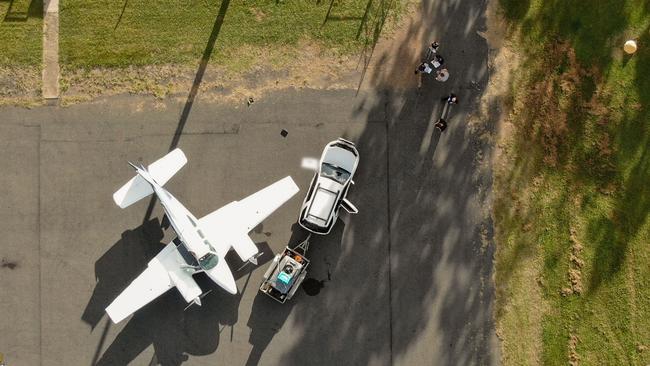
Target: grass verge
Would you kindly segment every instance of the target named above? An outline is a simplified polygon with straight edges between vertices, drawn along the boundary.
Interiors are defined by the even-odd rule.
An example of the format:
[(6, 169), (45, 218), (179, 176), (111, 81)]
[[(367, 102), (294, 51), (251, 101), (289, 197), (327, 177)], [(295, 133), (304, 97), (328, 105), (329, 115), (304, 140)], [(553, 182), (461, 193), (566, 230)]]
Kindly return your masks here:
[[(508, 23), (510, 43), (519, 54), (522, 63), (514, 72), (510, 104), (511, 112), (499, 143), (500, 153), (495, 171), (495, 220), (498, 244), (496, 266), (498, 332), (503, 342), (503, 361), (505, 365), (554, 364), (622, 365), (650, 363), (650, 190), (650, 127), (650, 2), (639, 0), (604, 0), (597, 3), (553, 0), (499, 0)], [(636, 37), (641, 49), (632, 57), (621, 52), (624, 40)]]
[(31, 105), (36, 104), (40, 93), (40, 80), (41, 76), (43, 7), (42, 1), (32, 0), (15, 0), (10, 2), (0, 1), (0, 105), (12, 104)]
[(377, 42), (381, 34), (391, 31), (409, 5), (409, 0), (324, 0), (304, 1), (265, 0), (256, 2), (238, 1), (195, 1), (183, 2), (164, 0), (152, 3), (139, 0), (126, 0), (109, 4), (102, 1), (63, 0), (61, 11), (61, 52), (63, 104), (100, 96), (126, 93), (149, 94), (159, 97), (187, 92), (193, 84), (199, 61), (205, 74), (200, 86), (202, 91), (216, 90), (220, 96), (232, 94), (236, 98), (265, 90), (272, 84), (278, 87), (302, 85), (336, 85), (349, 74), (352, 56)]
[[(307, 0), (215, 1), (181, 1), (163, 0), (159, 1), (127, 0), (112, 2), (97, 0), (63, 0), (61, 4), (61, 62), (68, 68), (91, 67), (120, 67), (138, 65), (161, 65), (195, 63), (204, 53), (211, 37), (216, 38), (213, 49), (207, 50), (212, 62), (237, 72), (259, 63), (280, 65), (292, 59), (290, 50), (306, 40), (339, 53), (354, 52), (375, 36), (375, 28), (386, 21), (389, 14), (397, 15), (402, 7), (400, 2), (395, 0), (353, 0), (349, 1)], [(241, 51), (251, 48), (271, 50), (272, 60), (247, 57), (248, 53)]]
[(4, 1), (0, 2), (0, 67), (35, 66), (39, 66), (41, 62), (43, 5), (42, 1), (18, 0), (7, 2)]

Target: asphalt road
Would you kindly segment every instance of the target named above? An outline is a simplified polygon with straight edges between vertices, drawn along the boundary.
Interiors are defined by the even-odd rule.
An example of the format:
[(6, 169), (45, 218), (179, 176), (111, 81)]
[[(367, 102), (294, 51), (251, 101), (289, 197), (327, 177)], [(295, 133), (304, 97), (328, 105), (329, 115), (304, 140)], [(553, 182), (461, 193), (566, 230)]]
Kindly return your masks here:
[[(492, 279), (493, 242), (490, 209), (491, 172), (489, 168), (491, 121), (477, 119), (479, 102), (487, 81), (487, 44), (475, 31), (484, 30), (484, 4), (422, 5), (430, 35), (446, 41), (445, 60), (453, 60), (452, 77), (445, 85), (426, 78), (421, 88), (396, 89), (380, 76), (405, 66), (398, 63), (365, 71), (373, 86), (362, 90), (282, 90), (267, 94), (251, 106), (195, 101), (190, 107), (182, 100), (169, 99), (164, 105), (144, 97), (115, 97), (66, 108), (0, 108), (0, 228), (5, 233), (0, 248), (0, 348), (8, 365), (157, 365), (281, 365), (465, 365), (498, 363), (499, 351), (492, 317), (494, 294)], [(281, 306), (256, 291), (267, 265), (248, 267), (236, 274), (240, 295), (231, 296), (199, 277), (204, 289), (214, 289), (204, 300), (204, 305), (183, 311), (185, 303), (174, 289), (118, 325), (111, 324), (103, 310), (173, 235), (160, 229), (161, 208), (147, 200), (121, 211), (112, 201), (112, 193), (133, 175), (126, 161), (152, 162), (176, 145), (184, 150), (190, 162), (166, 185), (198, 218), (290, 174), (302, 190), (250, 235), (265, 253), (265, 264), (287, 244), (295, 244), (307, 235), (294, 224), (312, 173), (299, 167), (302, 157), (319, 155), (324, 145), (340, 135), (357, 143), (362, 160), (349, 198), (361, 210), (357, 216), (345, 214), (330, 235), (312, 240), (310, 276), (324, 285), (316, 295), (310, 296), (301, 290), (291, 302)], [(448, 129), (442, 134), (431, 127), (442, 109), (440, 98), (453, 90), (462, 102), (453, 109)], [(228, 258), (233, 270), (241, 265), (236, 258)]]

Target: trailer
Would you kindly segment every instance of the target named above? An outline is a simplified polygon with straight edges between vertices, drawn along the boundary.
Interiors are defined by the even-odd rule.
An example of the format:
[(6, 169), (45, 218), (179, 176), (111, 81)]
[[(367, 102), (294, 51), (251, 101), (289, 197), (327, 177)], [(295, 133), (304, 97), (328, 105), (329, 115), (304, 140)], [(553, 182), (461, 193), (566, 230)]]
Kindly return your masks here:
[(307, 275), (307, 268), (310, 262), (305, 256), (309, 246), (310, 234), (306, 239), (293, 249), (287, 246), (282, 253), (277, 254), (264, 275), (260, 290), (280, 303), (284, 303), (293, 297)]

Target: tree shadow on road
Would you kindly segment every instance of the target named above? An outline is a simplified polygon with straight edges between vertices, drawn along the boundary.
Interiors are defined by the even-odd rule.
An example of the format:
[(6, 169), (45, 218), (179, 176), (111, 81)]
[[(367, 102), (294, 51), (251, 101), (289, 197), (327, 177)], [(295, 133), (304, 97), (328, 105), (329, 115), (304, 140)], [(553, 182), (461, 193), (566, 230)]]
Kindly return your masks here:
[(214, 49), (215, 44), (223, 24), (230, 0), (222, 0), (220, 8), (207, 43), (201, 58), (197, 72), (180, 117), (179, 122), (169, 149), (170, 151), (177, 147), (183, 130), (188, 118), (199, 89), (201, 83)]
[[(178, 145), (192, 108), (201, 84), (210, 59), (212, 55), (217, 39), (224, 21), (227, 10), (231, 0), (222, 0), (220, 7), (207, 43), (201, 58), (197, 72), (191, 88), (182, 111), (168, 151), (174, 150)], [(153, 196), (150, 201), (143, 222), (149, 219), (153, 211), (156, 201), (156, 196)]]
[[(438, 365), (494, 364), (498, 362), (498, 343), (494, 329), (492, 267), (494, 248), (490, 208), (491, 172), (483, 160), (491, 155), (492, 143), (485, 137), (494, 131), (494, 120), (475, 120), (480, 114), (478, 106), (487, 82), (487, 44), (477, 33), (485, 30), (485, 3), (443, 4), (426, 2), (419, 10), (426, 21), (412, 23), (409, 32), (414, 35), (435, 29), (436, 37), (444, 46), (444, 54), (452, 76), (445, 84), (427, 78), (420, 89), (396, 90), (391, 77), (402, 72), (402, 64), (388, 62), (372, 70), (369, 80), (373, 87), (366, 93), (360, 93), (359, 107), (352, 117), (369, 110), (366, 128), (361, 133), (346, 136), (357, 143), (361, 160), (350, 197), (358, 206), (360, 213), (349, 219), (343, 234), (343, 251), (336, 264), (337, 273), (347, 279), (336, 283), (320, 301), (309, 304), (309, 309), (298, 301), (293, 310), (307, 314), (294, 319), (297, 342), (282, 356), (281, 364), (342, 364), (359, 365), (427, 362)], [(455, 109), (443, 134), (431, 127), (443, 107), (439, 99), (452, 91), (463, 101)], [(406, 43), (398, 52), (416, 60), (424, 48), (413, 50)], [(372, 57), (389, 60), (395, 55), (380, 54)], [(432, 34), (423, 35), (424, 42), (431, 41)]]

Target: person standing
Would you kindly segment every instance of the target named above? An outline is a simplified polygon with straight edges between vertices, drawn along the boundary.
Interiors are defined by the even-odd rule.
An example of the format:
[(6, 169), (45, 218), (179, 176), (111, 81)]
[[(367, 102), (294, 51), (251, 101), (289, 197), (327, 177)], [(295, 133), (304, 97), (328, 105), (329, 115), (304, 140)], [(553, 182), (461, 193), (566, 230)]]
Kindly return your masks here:
[(441, 67), (444, 63), (444, 58), (440, 55), (436, 54), (433, 58), (431, 62), (434, 67), (437, 68)]
[(427, 54), (426, 58), (429, 59), (434, 57), (437, 53), (438, 47), (439, 47), (439, 43), (436, 41), (435, 41), (431, 43), (427, 50)]
[(443, 118), (439, 118), (437, 122), (434, 124), (435, 128), (439, 129), (441, 131), (439, 132), (443, 132), (446, 129), (447, 125), (447, 123), (445, 119)]
[(448, 118), (449, 114), (451, 111), (451, 109), (454, 104), (458, 104), (458, 100), (459, 101), (457, 97), (454, 93), (450, 93), (448, 96), (441, 98), (441, 100), (444, 104), (443, 110), (441, 114), (440, 119), (444, 121)]
[(415, 74), (417, 74), (420, 72), (424, 73), (429, 74), (433, 71), (433, 69), (430, 64), (426, 62), (422, 62), (415, 71)]
[(442, 98), (441, 101), (450, 105), (454, 104), (458, 104), (459, 100), (455, 94), (453, 93), (451, 93), (447, 96)]

